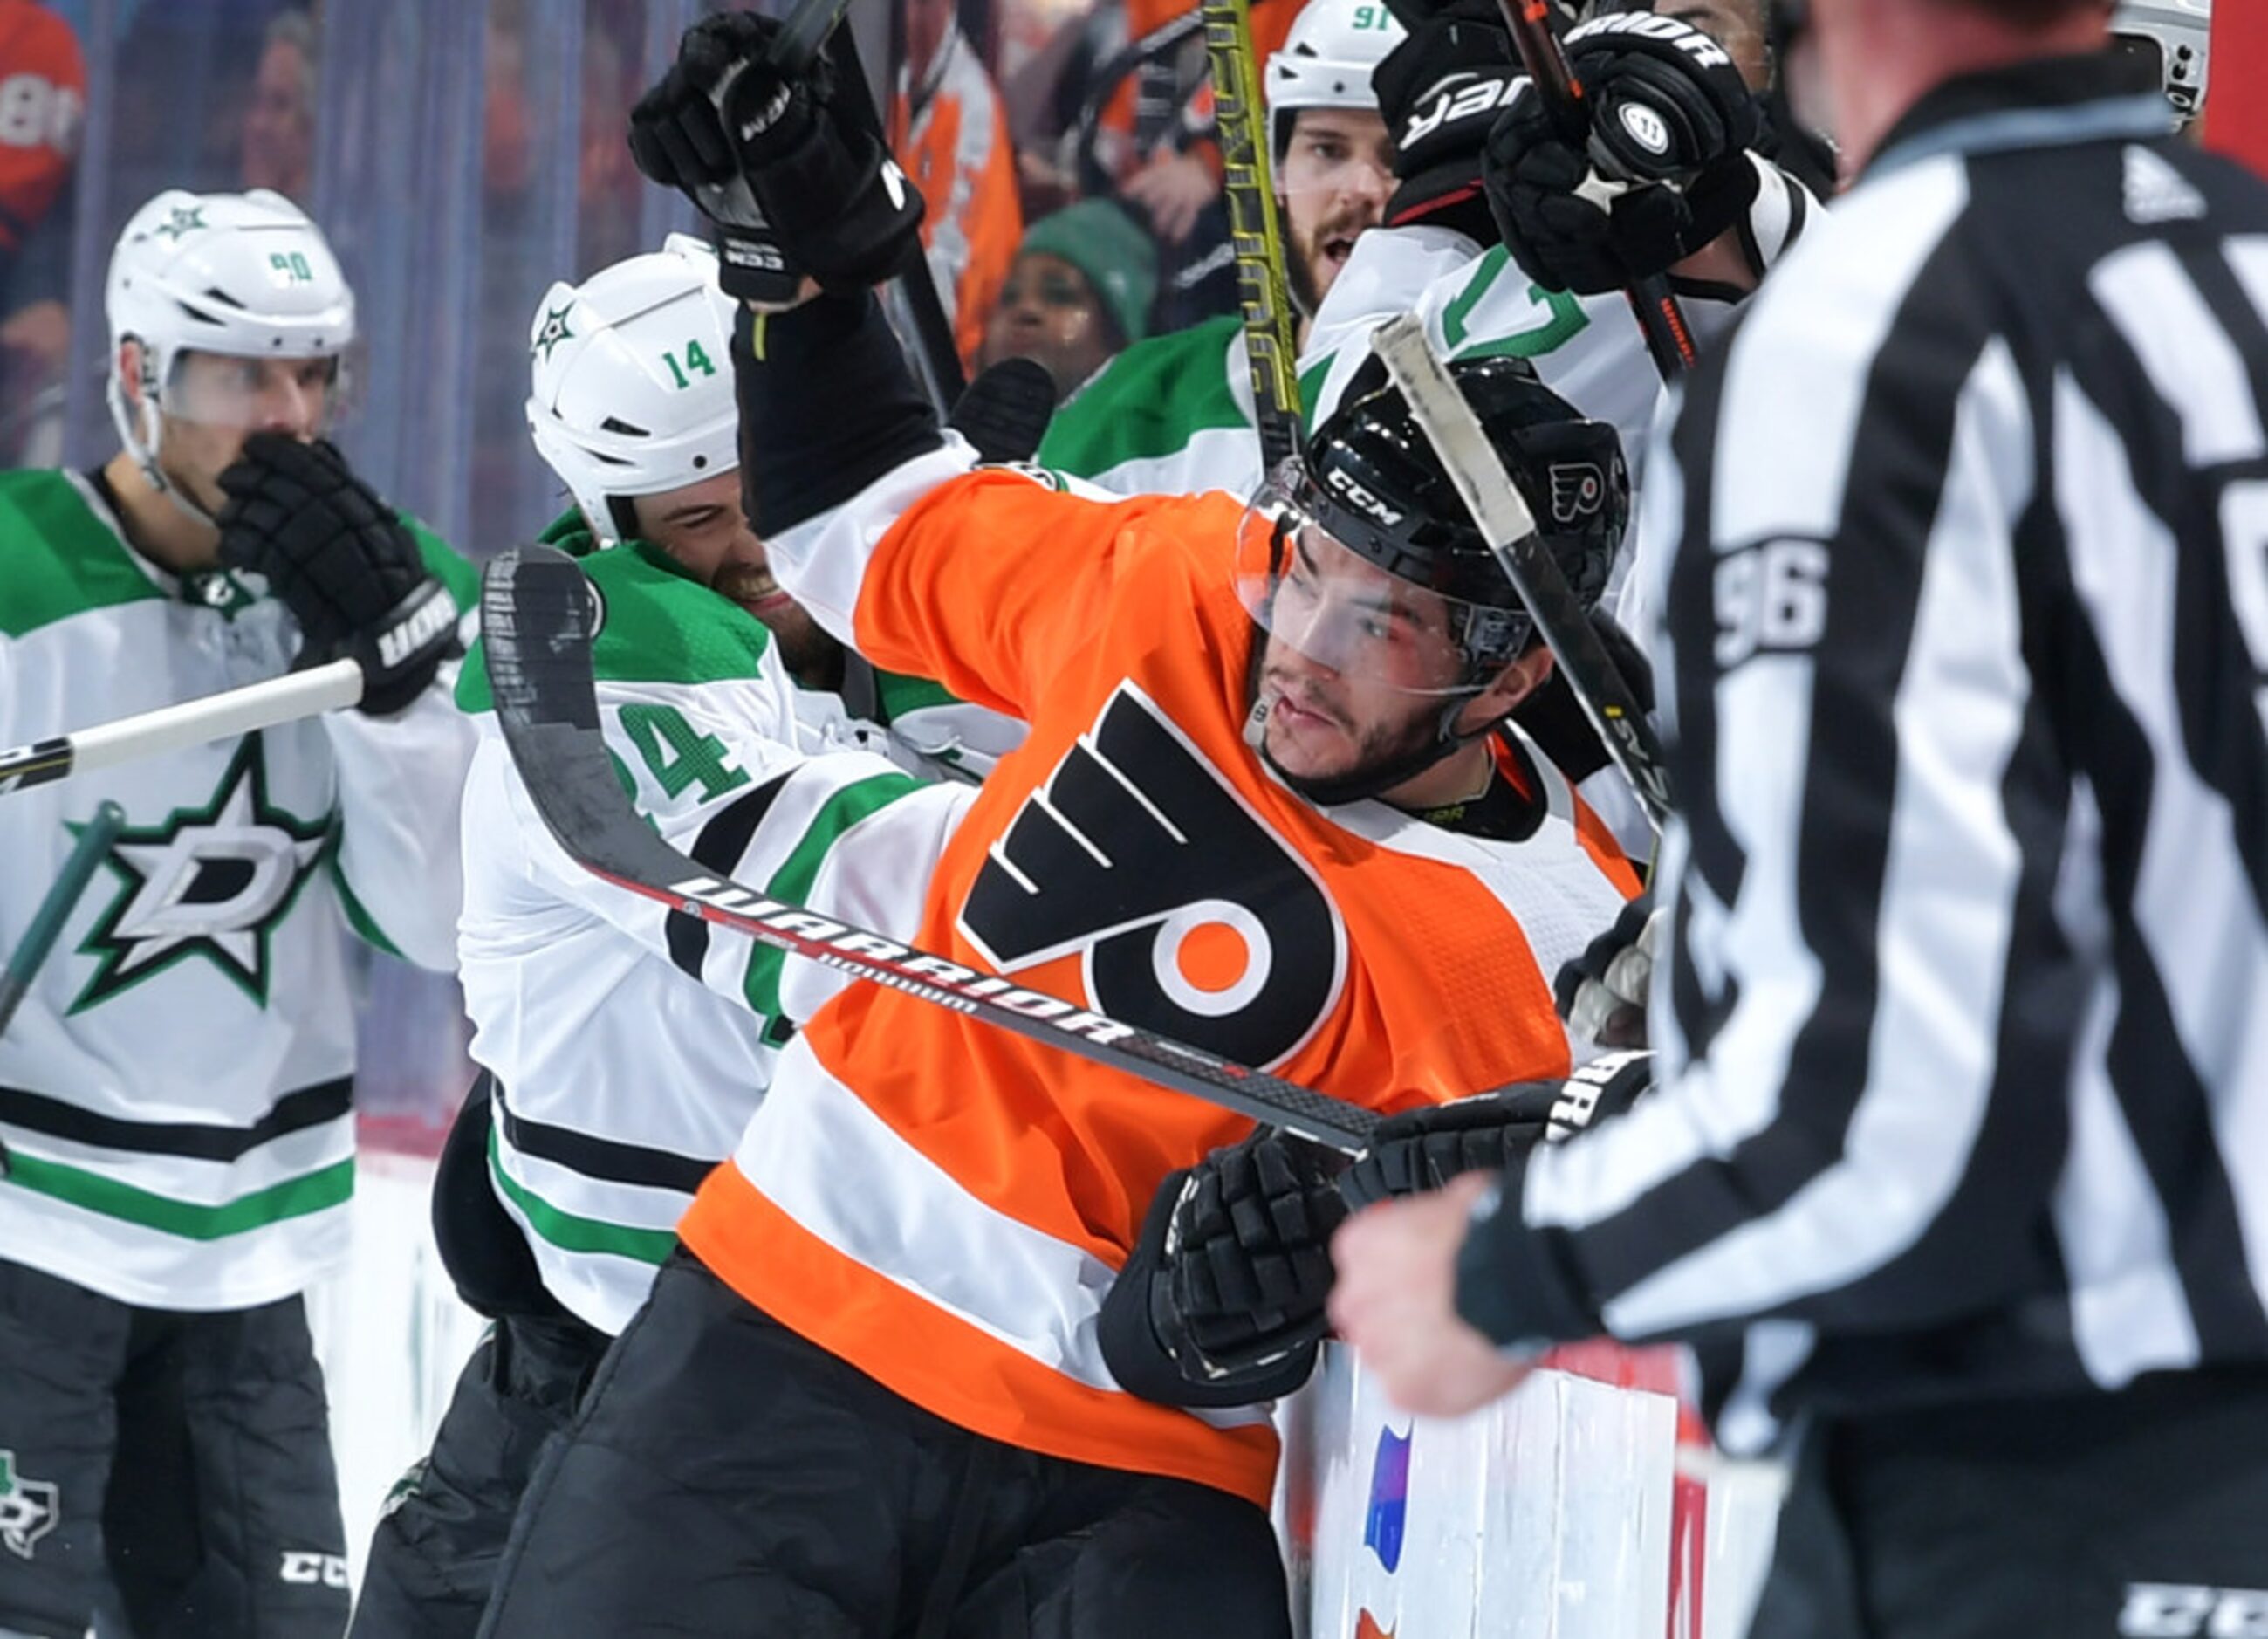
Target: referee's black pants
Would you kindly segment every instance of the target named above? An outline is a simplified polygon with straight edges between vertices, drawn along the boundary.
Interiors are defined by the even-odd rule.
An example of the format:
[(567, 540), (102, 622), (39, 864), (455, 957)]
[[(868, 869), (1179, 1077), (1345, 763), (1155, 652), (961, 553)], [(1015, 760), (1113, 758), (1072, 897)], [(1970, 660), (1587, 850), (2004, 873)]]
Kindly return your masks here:
[(1290, 1639), (1283, 1566), (1266, 1512), (1243, 1499), (1185, 1481), (1073, 1463), (983, 1438), (933, 1416), (755, 1310), (681, 1249), (660, 1272), (652, 1295), (601, 1364), (566, 1440), (552, 1444), (519, 1513), (482, 1632), (505, 1639), (549, 1639), (560, 1634), (766, 1635), (799, 1639), (1169, 1639), (1181, 1634)]
[(1771, 1573), (1749, 1639), (2237, 1639), (2268, 1635), (2268, 1371), (2251, 1370), (2150, 1376), (2119, 1393), (1907, 1412), (1822, 1424), (1809, 1431), (1783, 1512)]

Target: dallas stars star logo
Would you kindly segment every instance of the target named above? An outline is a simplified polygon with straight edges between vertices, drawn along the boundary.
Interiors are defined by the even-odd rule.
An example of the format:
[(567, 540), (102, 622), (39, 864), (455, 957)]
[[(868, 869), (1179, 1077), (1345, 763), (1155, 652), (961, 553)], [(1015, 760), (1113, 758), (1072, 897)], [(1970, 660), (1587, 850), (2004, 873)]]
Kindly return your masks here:
[(14, 1451), (0, 1449), (0, 1544), (21, 1559), (32, 1560), (37, 1542), (54, 1529), (59, 1518), (59, 1488), (53, 1482), (29, 1480), (18, 1474)]
[(572, 306), (547, 310), (532, 345), (539, 351), (542, 361), (548, 362), (552, 349), (574, 335), (567, 321)]
[(155, 233), (176, 243), (189, 233), (205, 228), (208, 225), (203, 220), (202, 207), (177, 207), (173, 209), (168, 221), (156, 226)]
[(200, 956), (210, 961), (261, 1006), (267, 1004), (271, 934), (290, 911), (307, 877), (320, 867), (335, 831), (333, 816), (305, 821), (269, 802), (259, 735), (247, 735), (206, 807), (178, 809), (157, 826), (125, 828), (103, 862), (122, 880), (120, 890), (77, 949), (99, 959), (98, 970), (70, 1007), (73, 1015), (93, 1007), (178, 963)]

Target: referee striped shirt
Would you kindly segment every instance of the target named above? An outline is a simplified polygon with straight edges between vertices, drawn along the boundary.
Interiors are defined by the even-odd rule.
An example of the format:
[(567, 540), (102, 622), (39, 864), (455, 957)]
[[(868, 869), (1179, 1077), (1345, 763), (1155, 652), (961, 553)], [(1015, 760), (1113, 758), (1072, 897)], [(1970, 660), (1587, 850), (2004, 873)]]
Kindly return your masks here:
[(1507, 1343), (1608, 1333), (1700, 1342), (1720, 1440), (1736, 1452), (1762, 1448), (1790, 1414), (2120, 1387), (2140, 1373), (2268, 1358), (2268, 184), (2171, 137), (2164, 103), (2107, 57), (2036, 63), (1940, 86), (1907, 115), (1862, 181), (1775, 273), (1730, 341), (1693, 376), (1656, 441), (1641, 506), (1672, 771), (1686, 811), (1664, 846), (1675, 940), (1651, 1008), (1663, 1084), (1626, 1119), (1535, 1156), (1475, 1226), (1459, 1268), (1462, 1310)]

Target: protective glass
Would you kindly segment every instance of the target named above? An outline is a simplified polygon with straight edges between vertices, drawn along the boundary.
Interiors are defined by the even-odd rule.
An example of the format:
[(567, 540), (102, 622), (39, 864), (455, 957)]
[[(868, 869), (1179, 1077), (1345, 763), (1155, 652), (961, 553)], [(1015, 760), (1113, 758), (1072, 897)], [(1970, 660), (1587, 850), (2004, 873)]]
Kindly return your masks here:
[(159, 400), (166, 414), (178, 420), (246, 433), (263, 430), (281, 430), (316, 436), (335, 433), (350, 417), (355, 374), (340, 356), (315, 358), (246, 357), (185, 350), (173, 356)]
[(1377, 683), (1410, 696), (1437, 698), (1476, 693), (1487, 679), (1475, 676), (1464, 646), (1469, 633), (1489, 632), (1513, 617), (1510, 612), (1436, 593), (1390, 574), (1343, 543), (1318, 516), (1312, 485), (1296, 460), (1284, 462), (1263, 484), (1240, 520), (1234, 581), (1238, 601), (1263, 631), (1315, 664), (1345, 678)]

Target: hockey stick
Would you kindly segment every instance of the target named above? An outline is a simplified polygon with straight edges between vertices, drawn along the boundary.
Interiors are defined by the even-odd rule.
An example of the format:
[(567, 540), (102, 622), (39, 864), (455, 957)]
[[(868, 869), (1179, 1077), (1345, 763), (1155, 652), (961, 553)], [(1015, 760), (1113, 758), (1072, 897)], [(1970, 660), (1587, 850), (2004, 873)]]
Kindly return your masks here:
[(125, 813), (117, 802), (106, 801), (99, 804), (93, 817), (81, 829), (70, 854), (38, 907), (0, 977), (0, 1033), (4, 1035), (71, 911), (102, 859), (124, 827)]
[(534, 544), (508, 551), (489, 564), (482, 579), (482, 636), (496, 709), (512, 763), (544, 823), (563, 850), (585, 869), (635, 894), (765, 943), (1211, 1103), (1334, 1149), (1359, 1155), (1378, 1118), (1373, 1112), (1158, 1035), (864, 930), (828, 919), (711, 873), (664, 841), (641, 819), (619, 783), (600, 728), (591, 663), (591, 594), (574, 560), (552, 548)]
[[(949, 414), (967, 384), (951, 321), (946, 313), (926, 250), (917, 245), (894, 283), (909, 319), (917, 367), (940, 416)], [(888, 153), (888, 134), (864, 70), (851, 30), (837, 29), (825, 42), (853, 114)]]
[(1542, 541), (1535, 520), (1447, 367), (1432, 350), (1420, 318), (1403, 314), (1373, 333), (1373, 343), (1504, 572), (1519, 594), (1607, 749), (1629, 780), (1658, 836), (1673, 810), (1670, 787), (1660, 746), (1646, 717)]
[(1204, 15), (1193, 8), (1174, 16), (1153, 30), (1117, 50), (1090, 75), (1085, 97), (1057, 149), (1058, 155), (1069, 155), (1063, 166), (1082, 194), (1101, 197), (1112, 190), (1111, 176), (1094, 155), (1103, 119), (1122, 83), (1152, 60), (1171, 52), (1204, 26)]
[(364, 674), (357, 660), (342, 659), (319, 667), (158, 709), (0, 752), (0, 795), (146, 757), (264, 728), (357, 703), (364, 690)]
[[(1585, 88), (1574, 75), (1548, 20), (1549, 0), (1498, 0), (1512, 40), (1546, 112), (1563, 138), (1581, 151), (1587, 146), (1591, 119)], [(1638, 280), (1625, 292), (1658, 372), (1665, 380), (1674, 379), (1696, 364), (1697, 355), (1687, 320), (1665, 273)]]
[(1201, 11), (1213, 85), (1216, 124), (1224, 165), (1224, 191), (1239, 282), (1244, 340), (1265, 471), (1298, 452), (1302, 438), (1296, 341), (1276, 203), (1269, 171), (1264, 116), (1250, 36), (1248, 0), (1202, 0)]

